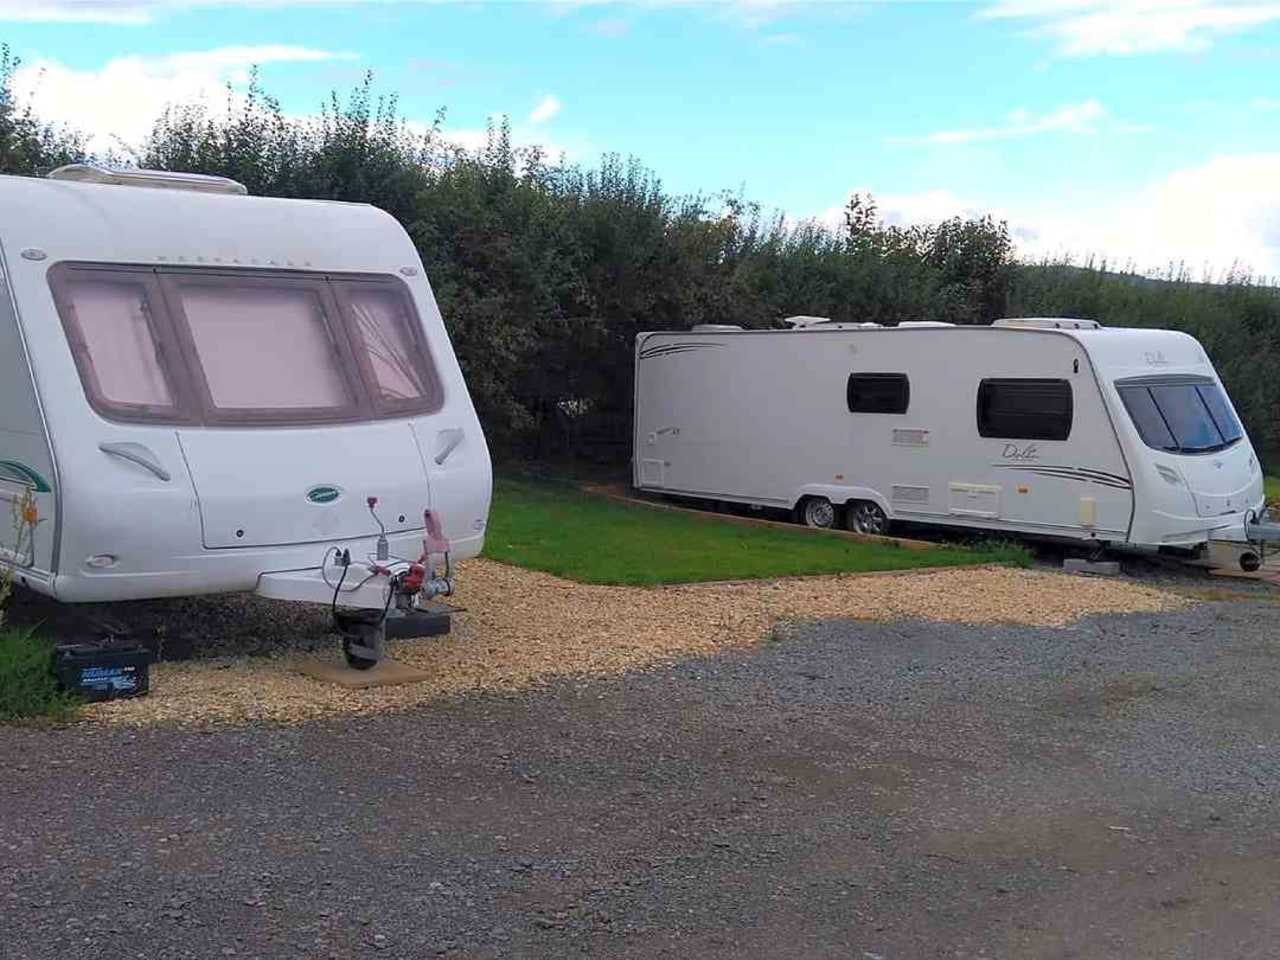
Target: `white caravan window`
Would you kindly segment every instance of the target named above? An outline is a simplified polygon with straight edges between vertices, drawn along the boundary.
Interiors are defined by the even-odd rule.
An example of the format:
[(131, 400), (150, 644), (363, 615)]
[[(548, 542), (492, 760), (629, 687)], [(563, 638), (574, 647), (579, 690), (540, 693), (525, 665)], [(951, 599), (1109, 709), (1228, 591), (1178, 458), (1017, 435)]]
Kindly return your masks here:
[(375, 404), (387, 412), (437, 410), (441, 402), (441, 391), (429, 358), (420, 324), (412, 303), (398, 283), (339, 280), (333, 284), (347, 313), (356, 355), (369, 383)]
[(67, 269), (58, 271), (55, 300), (90, 403), (103, 414), (128, 419), (173, 419), (177, 411), (176, 391), (163, 359), (163, 334), (156, 324), (156, 305), (159, 298), (150, 273), (94, 269)]
[(201, 374), (197, 382), (211, 412), (233, 419), (275, 419), (305, 415), (340, 417), (356, 405), (342, 351), (327, 316), (323, 284), (309, 281), (220, 276), (167, 277), (166, 284), (181, 322), (180, 328)]
[(1218, 451), (1232, 445), (1243, 436), (1243, 430), (1218, 384), (1209, 378), (1190, 376), (1167, 376), (1162, 377), (1132, 378), (1116, 382), (1117, 390), (1144, 443), (1153, 448), (1170, 452), (1195, 454)]

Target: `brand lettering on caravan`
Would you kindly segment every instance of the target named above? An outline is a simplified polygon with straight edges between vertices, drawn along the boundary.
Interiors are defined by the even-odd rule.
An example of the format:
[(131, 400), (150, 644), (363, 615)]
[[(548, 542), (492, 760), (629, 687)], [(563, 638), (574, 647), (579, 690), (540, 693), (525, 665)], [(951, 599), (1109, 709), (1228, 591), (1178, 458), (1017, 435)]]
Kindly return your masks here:
[(1021, 447), (1015, 443), (1006, 443), (1002, 452), (1002, 457), (1007, 460), (1018, 461), (1034, 461), (1039, 459), (1039, 453), (1037, 445), (1034, 443)]

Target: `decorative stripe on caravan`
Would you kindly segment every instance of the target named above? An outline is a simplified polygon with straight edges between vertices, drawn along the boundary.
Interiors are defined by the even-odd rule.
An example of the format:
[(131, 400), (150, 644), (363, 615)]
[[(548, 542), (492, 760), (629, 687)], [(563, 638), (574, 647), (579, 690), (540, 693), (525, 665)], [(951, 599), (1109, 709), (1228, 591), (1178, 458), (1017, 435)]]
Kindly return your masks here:
[(991, 465), (996, 468), (1020, 470), (1042, 476), (1073, 480), (1120, 489), (1132, 489), (1132, 481), (1126, 477), (1092, 469), (1061, 465), (1039, 464), (1015, 464), (1001, 463)]
[(0, 479), (6, 479), (30, 486), (34, 492), (40, 493), (51, 492), (51, 487), (42, 475), (25, 464), (10, 460), (0, 460)]
[(661, 344), (651, 347), (642, 348), (639, 354), (640, 359), (647, 359), (652, 357), (667, 356), (701, 349), (722, 347), (724, 342), (710, 341), (695, 341), (691, 342), (681, 342)]

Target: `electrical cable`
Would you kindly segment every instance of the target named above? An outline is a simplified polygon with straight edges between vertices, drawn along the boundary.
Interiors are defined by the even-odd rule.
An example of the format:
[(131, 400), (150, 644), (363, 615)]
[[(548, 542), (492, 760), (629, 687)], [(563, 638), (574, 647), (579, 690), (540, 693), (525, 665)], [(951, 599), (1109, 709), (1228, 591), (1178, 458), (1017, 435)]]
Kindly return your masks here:
[(330, 546), (325, 552), (320, 566), (322, 577), (326, 585), (332, 587), (333, 585), (329, 580), (327, 576), (327, 569), (330, 552), (334, 553), (336, 557), (341, 557), (341, 552), (337, 546)]
[(389, 610), (390, 605), (396, 591), (396, 587), (399, 577), (394, 576), (389, 579), (387, 596), (381, 616), (379, 621), (379, 625), (385, 623)]
[[(344, 565), (342, 573), (337, 585), (335, 587), (333, 597), (331, 603), (331, 615), (337, 620), (336, 607), (337, 599), (342, 586), (345, 580), (350, 564)], [(326, 583), (328, 582), (326, 577)]]
[(336, 585), (327, 577), (327, 569), (330, 552), (340, 557), (342, 553), (338, 548), (332, 546), (326, 550), (321, 566), (322, 579), (328, 587), (332, 587), (335, 591), (335, 596), (339, 591), (350, 594), (357, 591), (375, 577), (380, 575), (376, 572), (372, 572), (359, 582), (345, 590), (341, 590), (349, 563), (343, 565), (344, 569), (343, 576)]

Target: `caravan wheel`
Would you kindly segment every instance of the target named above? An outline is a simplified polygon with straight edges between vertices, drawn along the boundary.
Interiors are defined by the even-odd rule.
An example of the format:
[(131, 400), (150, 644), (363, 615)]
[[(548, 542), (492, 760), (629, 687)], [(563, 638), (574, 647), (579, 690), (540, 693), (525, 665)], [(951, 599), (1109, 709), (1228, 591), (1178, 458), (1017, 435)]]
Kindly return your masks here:
[(802, 503), (800, 509), (800, 518), (805, 525), (818, 528), (830, 528), (834, 526), (836, 517), (835, 507), (828, 499), (821, 497), (808, 497)]
[(888, 532), (889, 524), (888, 517), (878, 505), (870, 501), (855, 501), (849, 505), (846, 516), (848, 529), (855, 532), (873, 535), (883, 535)]

